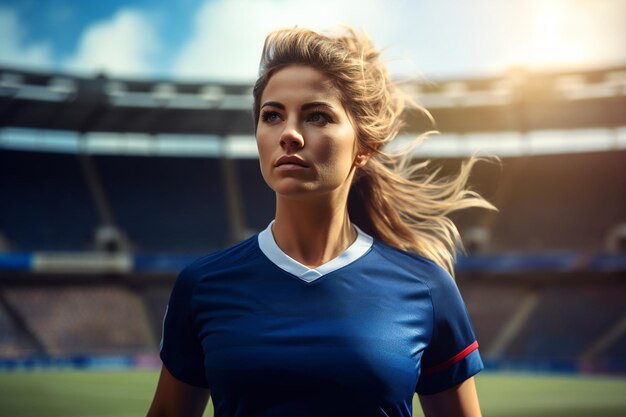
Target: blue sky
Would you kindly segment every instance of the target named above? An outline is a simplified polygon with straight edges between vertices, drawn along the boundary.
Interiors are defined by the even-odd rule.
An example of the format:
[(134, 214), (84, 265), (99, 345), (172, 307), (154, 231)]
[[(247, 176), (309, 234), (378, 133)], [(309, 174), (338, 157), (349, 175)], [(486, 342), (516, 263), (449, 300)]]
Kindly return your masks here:
[(404, 77), (424, 75), (432, 78), (485, 75), (501, 73), (514, 66), (534, 68), (586, 68), (626, 64), (626, 0), (318, 0), (314, 2), (297, 0), (108, 0), (0, 0), (0, 65), (84, 74), (102, 72), (119, 77), (197, 80), (251, 81), (255, 76), (264, 35), (272, 29), (296, 25), (324, 30), (346, 23), (366, 31), (378, 47), (383, 48), (392, 73)]

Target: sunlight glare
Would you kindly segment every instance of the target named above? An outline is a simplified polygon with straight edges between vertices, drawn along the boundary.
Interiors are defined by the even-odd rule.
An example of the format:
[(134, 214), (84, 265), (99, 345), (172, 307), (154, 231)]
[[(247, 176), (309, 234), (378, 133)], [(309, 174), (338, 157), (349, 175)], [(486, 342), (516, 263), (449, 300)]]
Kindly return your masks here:
[(544, 0), (537, 7), (533, 20), (529, 26), (529, 33), (526, 42), (514, 48), (510, 56), (510, 63), (514, 65), (535, 68), (578, 66), (592, 59), (593, 52), (590, 48), (592, 41), (583, 37), (577, 32), (576, 27), (584, 20), (591, 18), (591, 16), (585, 17), (585, 11), (576, 7), (577, 3), (558, 0)]

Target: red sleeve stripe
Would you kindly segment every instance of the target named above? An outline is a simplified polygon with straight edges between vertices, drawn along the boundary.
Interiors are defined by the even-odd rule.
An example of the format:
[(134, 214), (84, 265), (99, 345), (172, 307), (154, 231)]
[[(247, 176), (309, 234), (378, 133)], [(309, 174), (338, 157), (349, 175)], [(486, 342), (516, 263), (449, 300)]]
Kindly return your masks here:
[(479, 346), (477, 340), (472, 343), (460, 352), (451, 358), (444, 362), (424, 370), (424, 375), (429, 375), (449, 368), (466, 357), (471, 353), (476, 350)]

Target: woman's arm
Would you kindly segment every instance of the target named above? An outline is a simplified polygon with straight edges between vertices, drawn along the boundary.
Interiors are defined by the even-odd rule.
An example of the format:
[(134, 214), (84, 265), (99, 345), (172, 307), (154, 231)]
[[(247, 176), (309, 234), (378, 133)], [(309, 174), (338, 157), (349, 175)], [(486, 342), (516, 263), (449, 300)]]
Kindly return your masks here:
[(209, 390), (193, 386), (182, 382), (172, 376), (165, 366), (162, 366), (161, 372), (153, 401), (146, 417), (201, 417), (206, 407), (210, 394)]
[(460, 384), (444, 391), (431, 395), (423, 395), (419, 397), (425, 417), (482, 417), (481, 413), (475, 385), (473, 376)]

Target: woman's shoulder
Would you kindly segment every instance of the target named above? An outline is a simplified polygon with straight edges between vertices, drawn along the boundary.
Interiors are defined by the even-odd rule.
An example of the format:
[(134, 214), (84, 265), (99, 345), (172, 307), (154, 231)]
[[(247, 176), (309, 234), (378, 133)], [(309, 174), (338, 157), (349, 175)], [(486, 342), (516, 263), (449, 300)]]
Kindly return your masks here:
[(412, 269), (419, 267), (429, 270), (432, 269), (444, 269), (431, 259), (416, 253), (404, 250), (388, 244), (375, 238), (373, 247), (380, 255), (384, 256), (387, 260), (392, 261), (400, 266), (406, 266)]
[(213, 271), (241, 264), (253, 253), (258, 250), (258, 235), (254, 235), (229, 247), (216, 250), (202, 256), (196, 259), (186, 266), (180, 273), (179, 278), (193, 281), (200, 277), (205, 276), (207, 272)]
[(413, 283), (426, 287), (433, 306), (433, 310), (437, 310), (439, 316), (444, 316), (453, 311), (465, 311), (464, 303), (461, 296), (458, 286), (454, 279), (448, 271), (434, 261), (418, 254), (402, 250), (380, 242), (374, 247), (391, 263), (393, 268), (401, 268), (403, 275), (411, 277)]
[(394, 268), (399, 268), (411, 274), (417, 279), (430, 287), (434, 285), (441, 285), (442, 282), (447, 283), (454, 283), (454, 279), (447, 270), (430, 258), (389, 245), (379, 240), (374, 240), (373, 248), (383, 257), (392, 264)]

